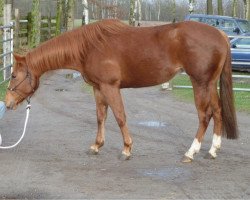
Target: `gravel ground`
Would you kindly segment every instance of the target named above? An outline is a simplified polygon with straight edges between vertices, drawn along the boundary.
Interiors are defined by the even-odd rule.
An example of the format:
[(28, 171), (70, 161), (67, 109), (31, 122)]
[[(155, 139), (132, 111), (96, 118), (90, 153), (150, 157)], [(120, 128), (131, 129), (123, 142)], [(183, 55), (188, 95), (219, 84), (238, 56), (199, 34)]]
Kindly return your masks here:
[[(200, 152), (192, 163), (184, 164), (179, 161), (192, 142), (198, 125), (198, 120), (196, 110), (193, 104), (179, 102), (171, 95), (171, 91), (161, 91), (159, 87), (154, 87), (138, 89), (126, 89), (122, 91), (127, 114), (128, 123), (134, 140), (133, 157), (128, 161), (122, 161), (118, 159), (123, 147), (122, 136), (111, 112), (109, 114), (106, 125), (106, 142), (99, 155), (90, 155), (86, 153), (95, 139), (97, 129), (94, 98), (90, 89), (83, 83), (81, 78), (72, 79), (66, 78), (65, 74), (71, 71), (59, 71), (43, 75), (40, 87), (32, 99), (32, 107), (26, 136), (19, 146), (11, 150), (0, 150), (0, 198), (5, 199), (73, 199), (86, 198), (151, 199), (250, 199), (250, 115), (245, 113), (238, 113), (238, 121), (241, 134), (240, 139), (232, 141), (224, 139), (222, 143), (222, 148), (216, 160), (208, 160), (203, 158), (209, 149), (212, 138), (212, 122), (208, 130)], [(4, 145), (13, 144), (21, 134), (25, 116), (25, 103), (15, 111), (8, 111), (5, 116), (0, 122), (0, 130), (2, 134)]]

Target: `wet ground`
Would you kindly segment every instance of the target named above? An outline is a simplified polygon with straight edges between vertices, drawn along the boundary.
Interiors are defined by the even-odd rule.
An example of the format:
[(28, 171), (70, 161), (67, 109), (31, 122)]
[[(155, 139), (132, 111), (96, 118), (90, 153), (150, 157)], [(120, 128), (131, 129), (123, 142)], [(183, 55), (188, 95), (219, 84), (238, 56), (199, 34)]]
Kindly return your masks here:
[[(194, 105), (178, 101), (172, 96), (171, 91), (161, 91), (159, 87), (136, 89), (127, 89), (122, 91), (127, 114), (128, 123), (134, 140), (133, 157), (128, 161), (122, 161), (118, 159), (121, 152), (123, 143), (119, 129), (110, 110), (106, 125), (106, 142), (99, 155), (90, 155), (86, 153), (95, 139), (96, 127), (95, 102), (90, 88), (83, 84), (81, 78), (71, 79), (71, 75), (66, 77), (65, 72), (50, 73), (44, 76), (39, 89), (32, 99), (32, 106), (26, 136), (19, 146), (13, 150), (0, 150), (0, 198), (23, 199), (38, 198), (42, 199), (61, 198), (67, 199), (92, 198), (173, 199), (250, 199), (250, 115), (245, 113), (238, 113), (238, 118), (241, 135), (239, 140), (235, 141), (223, 139), (222, 148), (216, 160), (208, 160), (203, 158), (209, 149), (212, 137), (212, 127), (208, 129), (201, 151), (195, 158), (194, 163), (184, 164), (179, 161), (192, 142), (196, 131), (198, 120)], [(0, 122), (0, 130), (2, 134), (4, 145), (13, 144), (21, 134), (25, 115), (25, 103), (16, 111), (9, 111)]]

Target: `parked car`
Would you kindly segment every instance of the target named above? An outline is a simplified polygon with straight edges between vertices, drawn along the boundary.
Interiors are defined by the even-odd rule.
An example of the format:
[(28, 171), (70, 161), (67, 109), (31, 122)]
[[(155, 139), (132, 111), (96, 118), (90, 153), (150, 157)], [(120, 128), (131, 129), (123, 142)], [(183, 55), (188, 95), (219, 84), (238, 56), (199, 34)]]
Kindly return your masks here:
[(243, 38), (234, 38), (234, 39), (230, 41), (231, 45), (232, 64), (232, 66), (233, 70), (248, 71), (250, 72), (250, 34), (247, 34), (245, 35), (249, 37)]
[(185, 19), (187, 22), (188, 20), (195, 21), (205, 23), (209, 25), (213, 26), (219, 29), (224, 31), (228, 36), (241, 35), (250, 32), (250, 25), (249, 21), (243, 19), (225, 16), (212, 15), (198, 14), (189, 14), (191, 15), (187, 15)]

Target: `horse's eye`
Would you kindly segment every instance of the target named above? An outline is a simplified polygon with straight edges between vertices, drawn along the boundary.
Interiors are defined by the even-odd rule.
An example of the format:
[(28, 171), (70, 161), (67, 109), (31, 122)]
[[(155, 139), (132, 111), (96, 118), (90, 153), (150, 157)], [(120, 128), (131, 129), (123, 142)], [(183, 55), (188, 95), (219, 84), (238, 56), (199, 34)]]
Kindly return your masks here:
[(15, 79), (16, 77), (13, 73), (11, 76), (12, 79)]

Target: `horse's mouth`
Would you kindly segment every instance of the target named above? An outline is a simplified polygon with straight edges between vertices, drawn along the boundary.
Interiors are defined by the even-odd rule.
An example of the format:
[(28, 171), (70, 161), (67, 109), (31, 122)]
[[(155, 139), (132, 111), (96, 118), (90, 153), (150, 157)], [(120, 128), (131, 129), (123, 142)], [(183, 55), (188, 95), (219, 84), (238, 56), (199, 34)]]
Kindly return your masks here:
[(13, 102), (11, 102), (5, 106), (8, 108), (6, 109), (15, 110), (17, 109), (17, 103)]

